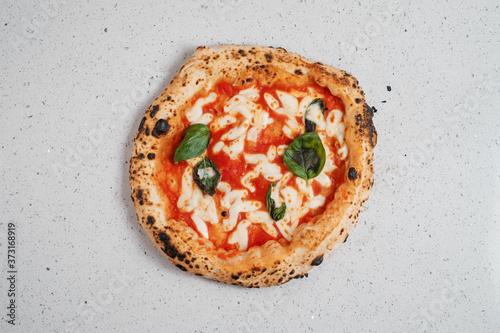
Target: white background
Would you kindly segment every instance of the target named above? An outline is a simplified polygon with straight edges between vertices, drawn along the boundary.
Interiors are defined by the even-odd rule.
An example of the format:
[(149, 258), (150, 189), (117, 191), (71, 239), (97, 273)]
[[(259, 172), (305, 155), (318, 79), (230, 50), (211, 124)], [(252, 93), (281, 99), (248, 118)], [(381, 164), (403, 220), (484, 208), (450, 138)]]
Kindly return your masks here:
[[(497, 1), (415, 1), (403, 4), (391, 1), (259, 1), (242, 0), (137, 2), (44, 0), (31, 2), (7, 0), (0, 5), (1, 74), (0, 79), (0, 269), (0, 331), (27, 332), (255, 332), (500, 332), (500, 220), (499, 10)], [(130, 196), (128, 171), (133, 139), (143, 113), (199, 45), (216, 45), (222, 43), (276, 46), (351, 72), (365, 90), (368, 103), (378, 108), (374, 121), (379, 134), (375, 155), (375, 185), (349, 241), (305, 277), (274, 288), (248, 289), (212, 282), (177, 270), (153, 245), (138, 225)], [(7, 325), (7, 223), (15, 223), (17, 234), (17, 326)]]

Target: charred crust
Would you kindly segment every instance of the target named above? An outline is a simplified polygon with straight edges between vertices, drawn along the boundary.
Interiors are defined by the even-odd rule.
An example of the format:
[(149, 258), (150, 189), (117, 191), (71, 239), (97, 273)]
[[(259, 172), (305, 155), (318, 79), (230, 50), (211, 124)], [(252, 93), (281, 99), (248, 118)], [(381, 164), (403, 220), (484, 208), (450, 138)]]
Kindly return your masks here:
[(235, 274), (234, 274), (230, 276), (232, 277), (231, 278), (234, 280), (238, 280), (240, 276)]
[(320, 255), (313, 259), (312, 263), (311, 261), (311, 266), (319, 266), (323, 261), (323, 255)]
[(356, 97), (355, 102), (358, 104), (362, 102), (362, 99), (358, 98), (357, 99)]
[(165, 100), (170, 101), (172, 99), (171, 96), (167, 96), (167, 99)]
[(158, 235), (159, 240), (163, 243), (164, 246), (162, 250), (165, 254), (171, 258), (176, 258), (177, 254), (178, 256), (178, 251), (176, 247), (171, 243), (171, 240), (169, 236), (163, 232), (160, 232)]
[(177, 255), (177, 259), (180, 261), (184, 261), (186, 258), (186, 254), (184, 254), (178, 253)]
[(170, 124), (168, 122), (169, 119), (159, 119), (156, 123), (152, 132), (152, 134), (153, 136), (158, 138), (160, 136), (167, 134), (170, 128)]
[(346, 242), (349, 236), (348, 234), (347, 234), (343, 242), (344, 244)]
[(355, 180), (357, 177), (357, 172), (355, 168), (354, 167), (350, 167), (348, 171), (348, 178), (351, 180)]
[(153, 118), (159, 110), (159, 105), (155, 105), (152, 108), (151, 112), (150, 110), (150, 117)]
[(342, 235), (344, 233), (344, 229), (343, 227), (340, 231), (340, 234), (338, 235)]
[(153, 153), (148, 153), (147, 158), (150, 160), (154, 160), (155, 158), (155, 154)]
[(147, 219), (147, 224), (153, 225), (155, 222), (155, 218), (152, 216), (148, 216)]
[(150, 130), (148, 126), (146, 126), (145, 133), (148, 137), (150, 134)]
[(175, 265), (176, 267), (183, 271), (187, 271), (187, 269), (183, 266), (179, 264)]
[(271, 62), (273, 59), (273, 55), (269, 53), (267, 53), (266, 52), (265, 57), (267, 61), (267, 62)]
[(365, 102), (363, 109), (363, 113), (358, 113), (355, 117), (356, 121), (356, 125), (360, 130), (360, 132), (366, 135), (370, 141), (371, 147), (375, 147), (377, 140), (377, 133), (372, 120), (373, 116), (373, 111)]
[(297, 75), (301, 75), (304, 73), (299, 69), (297, 69), (293, 72)]
[(141, 189), (139, 189), (136, 194), (136, 198), (140, 200), (143, 198), (143, 190)]
[(138, 156), (139, 159), (144, 159), (145, 157), (146, 156), (142, 153), (141, 152)]
[(143, 117), (141, 121), (139, 126), (138, 131), (141, 131), (143, 128), (144, 124), (146, 120), (146, 117)]
[(246, 52), (244, 50), (240, 49), (238, 52), (240, 55), (244, 57), (245, 55), (246, 57)]

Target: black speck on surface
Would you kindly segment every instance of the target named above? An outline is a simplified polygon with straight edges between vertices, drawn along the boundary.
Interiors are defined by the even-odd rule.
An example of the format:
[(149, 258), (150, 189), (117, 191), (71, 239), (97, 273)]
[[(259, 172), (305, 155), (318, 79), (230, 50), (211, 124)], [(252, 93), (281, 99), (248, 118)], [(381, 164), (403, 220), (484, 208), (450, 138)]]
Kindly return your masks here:
[(378, 110), (373, 106), (371, 107), (373, 112), (376, 113)]
[(106, 29), (105, 27), (104, 32), (107, 33), (107, 28)]
[(387, 91), (391, 92), (390, 91), (392, 90), (391, 86), (387, 86)]
[(384, 100), (380, 103), (386, 103), (386, 100)]

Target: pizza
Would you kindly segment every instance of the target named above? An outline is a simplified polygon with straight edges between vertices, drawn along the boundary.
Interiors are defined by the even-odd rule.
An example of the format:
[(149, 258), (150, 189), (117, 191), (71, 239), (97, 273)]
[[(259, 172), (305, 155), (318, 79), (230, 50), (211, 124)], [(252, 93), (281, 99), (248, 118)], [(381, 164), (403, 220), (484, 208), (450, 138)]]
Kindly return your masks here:
[(373, 114), (356, 79), (346, 72), (319, 62), (313, 62), (280, 48), (253, 46), (221, 45), (216, 47), (199, 47), (166, 89), (149, 108), (140, 123), (130, 164), (130, 184), (139, 222), (157, 247), (180, 269), (212, 280), (249, 287), (262, 287), (282, 284), (294, 278), (306, 276), (310, 269), (321, 264), (326, 254), (344, 242), (357, 222), (362, 203), (367, 200), (373, 183), (373, 149), (376, 144), (377, 134), (372, 121)]

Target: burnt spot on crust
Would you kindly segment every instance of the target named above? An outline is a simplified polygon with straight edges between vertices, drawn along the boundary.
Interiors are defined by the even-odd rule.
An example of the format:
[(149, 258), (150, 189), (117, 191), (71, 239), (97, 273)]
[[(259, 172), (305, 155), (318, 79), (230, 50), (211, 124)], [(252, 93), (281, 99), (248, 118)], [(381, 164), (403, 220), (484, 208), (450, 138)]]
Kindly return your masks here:
[(147, 223), (151, 225), (153, 225), (155, 222), (155, 218), (152, 216), (148, 216), (147, 219)]
[(240, 49), (238, 52), (240, 55), (244, 57), (245, 55), (246, 57), (246, 52), (244, 50)]
[(238, 280), (240, 276), (235, 274), (234, 274), (230, 276), (232, 277), (231, 278), (234, 280)]
[(153, 153), (148, 153), (148, 155), (147, 156), (149, 160), (151, 160), (155, 159), (155, 154)]
[(146, 117), (143, 117), (141, 121), (139, 126), (138, 131), (141, 131), (143, 128), (144, 124), (146, 120)]
[(153, 118), (159, 110), (159, 105), (155, 105), (152, 108), (151, 112), (150, 110), (150, 117)]
[(165, 100), (169, 101), (172, 100), (171, 96), (167, 96), (167, 99)]
[(187, 269), (183, 266), (179, 264), (177, 264), (176, 267), (183, 271), (187, 271)]
[(317, 256), (311, 263), (311, 266), (319, 266), (323, 261), (323, 255), (319, 255), (321, 256)]
[(355, 168), (354, 167), (350, 167), (352, 168), (349, 168), (348, 173), (348, 178), (351, 180), (355, 180), (357, 177), (357, 172)]
[(165, 254), (171, 258), (176, 258), (177, 254), (178, 256), (178, 251), (175, 246), (171, 243), (170, 238), (166, 233), (160, 232), (158, 235), (159, 240), (163, 243), (164, 246), (162, 250)]
[(355, 102), (358, 104), (362, 102), (362, 99), (358, 98), (357, 99), (356, 97)]
[(267, 61), (267, 62), (271, 62), (273, 59), (273, 55), (269, 53), (267, 53), (266, 52), (265, 57)]
[(347, 240), (349, 235), (347, 234), (343, 242), (344, 244)]
[(299, 69), (298, 69), (293, 72), (297, 75), (301, 75), (304, 73)]
[(145, 134), (148, 136), (150, 135), (150, 130), (148, 126), (146, 126)]
[(136, 194), (136, 198), (140, 200), (143, 198), (143, 190), (141, 189), (139, 189)]
[(372, 120), (373, 116), (373, 111), (365, 102), (363, 109), (363, 114), (360, 113), (355, 116), (356, 121), (356, 125), (360, 130), (364, 134), (370, 139), (370, 143), (372, 147), (375, 147), (377, 140), (377, 133)]
[(170, 128), (170, 124), (168, 122), (169, 119), (159, 119), (156, 123), (152, 132), (152, 134), (154, 137), (158, 137), (164, 135), (168, 132)]
[(139, 159), (144, 159), (145, 157), (146, 156), (142, 153), (141, 152), (138, 156)]

